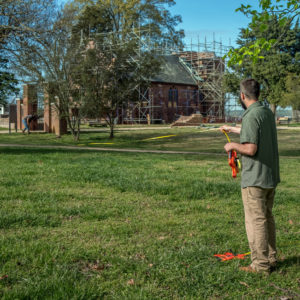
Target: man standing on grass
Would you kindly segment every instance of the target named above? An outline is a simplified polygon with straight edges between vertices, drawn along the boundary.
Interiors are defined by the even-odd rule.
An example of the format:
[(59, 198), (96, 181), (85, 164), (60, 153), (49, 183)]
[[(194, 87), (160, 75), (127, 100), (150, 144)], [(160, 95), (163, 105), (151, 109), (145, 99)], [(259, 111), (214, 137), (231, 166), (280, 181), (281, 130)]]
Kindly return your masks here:
[(272, 211), (276, 185), (280, 182), (279, 169), (279, 159), (275, 118), (271, 110), (262, 105), (258, 100), (260, 92), (260, 86), (258, 82), (253, 79), (246, 79), (240, 83), (240, 96), (241, 104), (245, 110), (242, 119), (242, 128), (226, 126), (222, 126), (219, 130), (240, 134), (240, 143), (227, 143), (224, 147), (227, 152), (235, 150), (242, 155), (242, 177), (241, 181), (242, 197), (244, 207), (246, 231), (251, 251), (251, 256), (252, 264), (246, 267), (240, 267), (240, 270), (251, 272), (258, 272), (269, 273), (271, 268), (276, 266), (276, 246), (275, 223)]

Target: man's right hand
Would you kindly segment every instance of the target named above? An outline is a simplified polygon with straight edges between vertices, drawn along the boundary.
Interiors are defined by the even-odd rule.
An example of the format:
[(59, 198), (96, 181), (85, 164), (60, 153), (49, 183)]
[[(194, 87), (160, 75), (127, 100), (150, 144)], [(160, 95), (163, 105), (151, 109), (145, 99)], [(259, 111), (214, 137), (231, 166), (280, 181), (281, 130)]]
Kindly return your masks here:
[(227, 133), (231, 133), (229, 132), (240, 134), (241, 127), (240, 129), (240, 127), (236, 127), (224, 125), (222, 126), (218, 129), (222, 132), (225, 131)]
[(235, 128), (230, 126), (224, 125), (219, 128), (219, 129), (222, 133), (224, 130), (227, 134), (228, 133), (232, 132), (232, 128)]

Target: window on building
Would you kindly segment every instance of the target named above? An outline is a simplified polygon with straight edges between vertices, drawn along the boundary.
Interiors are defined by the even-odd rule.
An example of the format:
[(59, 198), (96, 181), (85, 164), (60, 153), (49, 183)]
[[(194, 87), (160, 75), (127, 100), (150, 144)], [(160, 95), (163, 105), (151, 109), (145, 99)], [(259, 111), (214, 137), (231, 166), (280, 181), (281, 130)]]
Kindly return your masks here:
[(172, 108), (172, 104), (173, 94), (173, 90), (171, 87), (169, 90), (168, 105), (169, 108)]
[(173, 87), (169, 89), (169, 90), (168, 107), (171, 108), (177, 108), (178, 104), (178, 92), (177, 88)]

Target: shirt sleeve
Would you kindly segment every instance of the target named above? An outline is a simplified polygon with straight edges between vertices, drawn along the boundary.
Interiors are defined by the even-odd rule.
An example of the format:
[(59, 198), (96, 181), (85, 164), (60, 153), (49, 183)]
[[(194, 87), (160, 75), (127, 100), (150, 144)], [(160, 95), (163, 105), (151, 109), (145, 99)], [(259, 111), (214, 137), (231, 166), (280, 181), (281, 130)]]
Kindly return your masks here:
[(257, 120), (253, 118), (246, 118), (242, 123), (242, 127), (240, 137), (240, 143), (242, 144), (246, 143), (250, 143), (258, 145), (259, 139), (259, 126)]

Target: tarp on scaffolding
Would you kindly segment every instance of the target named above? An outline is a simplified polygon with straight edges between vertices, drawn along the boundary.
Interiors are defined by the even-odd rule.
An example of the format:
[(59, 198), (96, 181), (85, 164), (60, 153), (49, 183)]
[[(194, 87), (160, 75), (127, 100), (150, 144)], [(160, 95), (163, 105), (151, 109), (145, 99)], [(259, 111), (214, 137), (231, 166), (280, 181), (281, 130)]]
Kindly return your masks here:
[(188, 85), (197, 85), (196, 81), (191, 74), (184, 66), (179, 60), (179, 57), (174, 55), (167, 55), (162, 57), (161, 71), (155, 76), (149, 80), (152, 82), (163, 83), (181, 84)]

